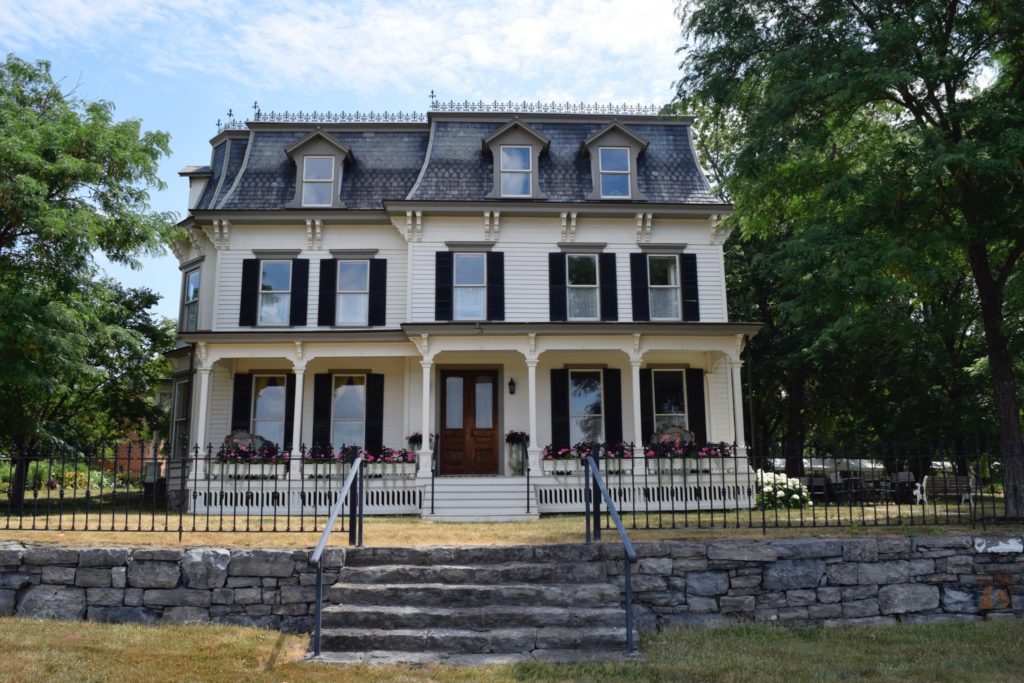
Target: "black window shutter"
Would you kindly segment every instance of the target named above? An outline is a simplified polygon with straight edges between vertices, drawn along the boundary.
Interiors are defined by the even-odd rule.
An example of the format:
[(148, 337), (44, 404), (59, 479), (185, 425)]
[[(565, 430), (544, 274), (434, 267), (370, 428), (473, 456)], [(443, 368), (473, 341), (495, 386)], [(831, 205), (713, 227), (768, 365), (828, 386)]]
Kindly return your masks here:
[(707, 435), (704, 392), (703, 369), (686, 369), (686, 382), (687, 404), (689, 412), (688, 419), (689, 429), (693, 432), (696, 442), (702, 444), (707, 442)]
[(487, 321), (505, 321), (504, 252), (489, 252), (486, 257), (487, 261)]
[(549, 253), (549, 315), (550, 321), (567, 321), (567, 297), (566, 272), (567, 254), (560, 252), (555, 253)]
[(334, 326), (336, 318), (336, 307), (337, 271), (338, 267), (336, 259), (320, 259), (320, 268), (318, 308), (318, 326)]
[(623, 440), (622, 413), (621, 370), (606, 367), (603, 372), (604, 425), (605, 438), (606, 442), (619, 442)]
[(294, 326), (305, 326), (307, 321), (309, 266), (309, 259), (292, 259), (292, 270), (289, 325)]
[(618, 321), (617, 296), (616, 257), (614, 253), (600, 253), (599, 258), (599, 265), (600, 279), (599, 283), (600, 309), (600, 320), (605, 321)]
[(641, 414), (641, 430), (642, 434), (637, 436), (637, 444), (641, 443), (645, 445), (649, 443), (654, 433), (654, 415), (653, 382), (652, 372), (649, 368), (640, 369), (639, 385)]
[(682, 321), (699, 321), (700, 319), (696, 254), (690, 253), (680, 254), (680, 267), (682, 291)]
[(290, 374), (286, 376), (286, 393), (284, 423), (284, 429), (283, 448), (290, 451), (293, 447), (292, 440), (292, 435), (294, 427), (294, 410), (296, 394), (296, 383), (294, 374)]
[(231, 430), (250, 430), (251, 424), (252, 380), (252, 375), (245, 373), (235, 373), (234, 380), (232, 407)]
[(643, 253), (630, 253), (632, 299), (633, 321), (650, 321), (648, 282), (647, 255)]
[(384, 385), (384, 374), (367, 374), (366, 379), (366, 417), (364, 450), (373, 453), (379, 453), (383, 446)]
[(368, 326), (386, 326), (386, 301), (387, 279), (387, 259), (370, 259), (369, 265)]
[(453, 252), (440, 251), (435, 254), (435, 319), (439, 321), (449, 321), (453, 319)]
[(315, 374), (314, 379), (313, 406), (313, 422), (312, 443), (313, 447), (326, 447), (330, 445), (331, 435), (331, 406), (333, 389), (332, 384), (332, 374)]
[(551, 409), (552, 431), (552, 447), (556, 449), (571, 446), (569, 442), (570, 437), (569, 420), (569, 371), (565, 369), (552, 369), (551, 374)]
[(244, 259), (242, 265), (241, 296), (239, 314), (239, 326), (253, 326), (257, 325), (258, 302), (259, 298), (258, 293), (260, 274), (260, 259)]

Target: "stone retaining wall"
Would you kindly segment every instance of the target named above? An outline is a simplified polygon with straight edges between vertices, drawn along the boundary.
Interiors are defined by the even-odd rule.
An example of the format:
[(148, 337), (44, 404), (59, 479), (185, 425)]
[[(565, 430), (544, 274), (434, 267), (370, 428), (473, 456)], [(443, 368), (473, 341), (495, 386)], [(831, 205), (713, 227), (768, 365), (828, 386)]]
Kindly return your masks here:
[[(994, 619), (1024, 617), (1024, 536), (1003, 534), (998, 536), (937, 536), (924, 538), (735, 540), (707, 543), (678, 541), (636, 544), (639, 559), (633, 575), (637, 623), (641, 629), (672, 626), (716, 626), (751, 621), (832, 625)], [(308, 563), (309, 550), (266, 550), (114, 548), (77, 549), (0, 542), (0, 614), (39, 618), (146, 623), (212, 621), (301, 632), (311, 630), (316, 569)], [(566, 553), (577, 553), (581, 562), (605, 562), (611, 583), (624, 584), (621, 546), (609, 544), (598, 547), (566, 546)], [(345, 562), (345, 549), (336, 547), (325, 555), (324, 587), (333, 584)], [(464, 553), (468, 556), (490, 552), (480, 549)]]
[[(1014, 618), (1024, 616), (1024, 536), (941, 536), (917, 538), (800, 539), (701, 543), (675, 542), (637, 544), (639, 559), (633, 583), (640, 628), (673, 626), (715, 626), (753, 621), (792, 624), (854, 625)], [(608, 565), (614, 581), (624, 584), (622, 559)]]

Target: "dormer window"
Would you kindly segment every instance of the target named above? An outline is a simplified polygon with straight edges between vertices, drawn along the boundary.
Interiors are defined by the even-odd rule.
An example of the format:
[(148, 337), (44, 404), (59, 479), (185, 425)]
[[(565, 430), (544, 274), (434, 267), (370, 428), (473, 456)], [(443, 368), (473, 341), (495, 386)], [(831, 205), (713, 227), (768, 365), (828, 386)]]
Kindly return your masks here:
[(630, 177), (631, 169), (629, 148), (623, 147), (600, 147), (599, 154), (600, 188), (601, 198), (627, 198), (631, 197), (630, 186)]
[(334, 185), (335, 158), (331, 156), (304, 156), (303, 161), (302, 186), (302, 207), (330, 207), (332, 203), (332, 193)]
[(530, 197), (532, 185), (532, 155), (531, 148), (527, 146), (501, 146), (500, 154), (501, 192), (502, 197)]

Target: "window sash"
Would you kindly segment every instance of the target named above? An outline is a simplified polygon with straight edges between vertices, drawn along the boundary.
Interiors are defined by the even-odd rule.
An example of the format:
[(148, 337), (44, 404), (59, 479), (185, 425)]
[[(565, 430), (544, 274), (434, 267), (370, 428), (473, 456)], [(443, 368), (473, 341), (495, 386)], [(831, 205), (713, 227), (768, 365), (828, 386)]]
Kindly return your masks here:
[(181, 330), (187, 332), (191, 332), (196, 330), (198, 326), (198, 304), (200, 289), (200, 273), (199, 269), (193, 269), (184, 274), (184, 291), (182, 297), (182, 309)]
[[(287, 376), (280, 374), (254, 374), (252, 378), (253, 383), (250, 428), (250, 433), (261, 437), (278, 447), (283, 446), (285, 440), (284, 427), (287, 409), (286, 398)], [(270, 387), (269, 382), (276, 379), (278, 383), (275, 388), (279, 388), (280, 402), (279, 410), (273, 410), (274, 406), (270, 405), (261, 413), (260, 399), (262, 390)], [(267, 401), (271, 400), (270, 396), (265, 396)]]
[[(336, 325), (368, 325), (369, 280), (370, 260), (346, 260), (338, 262), (336, 308)], [(344, 280), (342, 273), (346, 266), (356, 265), (358, 263), (364, 265), (365, 276), (362, 284), (357, 287), (345, 288), (343, 284)]]
[[(332, 205), (332, 199), (335, 177), (335, 159), (331, 156), (304, 156), (303, 160), (302, 189), (302, 206), (319, 207), (328, 207)], [(329, 177), (312, 177), (309, 172), (311, 164), (308, 163), (314, 160), (329, 160)], [(314, 196), (317, 191), (321, 191), (325, 187), (329, 188), (325, 197), (318, 197)]]
[[(283, 260), (261, 261), (259, 322), (262, 325), (288, 325), (290, 316), (290, 303), (292, 268), (291, 261)], [(288, 268), (288, 279), (289, 285), (288, 289), (264, 289), (263, 279), (266, 273), (265, 266), (271, 264), (278, 264), (281, 263), (286, 264)], [(273, 311), (274, 315), (270, 315)]]
[[(365, 448), (365, 427), (367, 407), (366, 402), (366, 375), (360, 374), (338, 374), (333, 376), (331, 402), (331, 443), (336, 448), (346, 445), (357, 445), (361, 448)], [(339, 417), (337, 413), (338, 390), (348, 386), (361, 387), (361, 406), (360, 404), (361, 414), (357, 416), (345, 416)], [(354, 440), (348, 440), (339, 437), (344, 433), (360, 435)]]
[[(532, 148), (528, 146), (501, 146), (499, 153), (499, 161), (501, 196), (510, 197), (532, 197)], [(514, 165), (506, 165), (506, 150), (526, 150), (526, 166), (520, 169)], [(516, 186), (513, 182), (521, 183), (524, 177), (526, 178), (525, 191), (516, 191)], [(508, 161), (512, 162), (513, 158), (509, 156)]]
[[(603, 372), (598, 369), (586, 370), (569, 370), (569, 416), (571, 445), (585, 441), (602, 443), (604, 440)], [(597, 381), (597, 412), (592, 411), (596, 403), (591, 402), (582, 413), (574, 407), (573, 394), (577, 379), (585, 375), (596, 375)]]
[[(653, 320), (680, 320), (682, 316), (681, 311), (680, 272), (678, 257), (670, 256), (648, 255), (649, 316)], [(675, 283), (661, 284), (652, 283), (652, 263), (658, 260), (667, 261), (671, 259), (675, 262), (675, 269), (668, 272), (675, 274), (669, 280), (675, 279)], [(669, 303), (671, 310), (662, 310), (660, 306)]]
[(190, 394), (188, 380), (179, 380), (174, 383), (174, 394), (172, 402), (173, 410), (173, 418), (171, 440), (171, 452), (179, 457), (183, 451), (188, 449), (187, 436), (184, 431), (187, 426), (188, 416), (188, 405)]
[[(629, 198), (631, 195), (630, 178), (631, 172), (631, 163), (630, 159), (629, 148), (617, 147), (603, 147), (599, 149), (599, 171), (601, 187), (601, 198)], [(605, 168), (605, 151), (620, 151), (624, 153), (626, 168), (622, 169)], [(624, 191), (618, 191), (612, 188), (606, 189), (605, 180), (617, 179), (625, 176), (626, 182)]]
[[(453, 278), (453, 318), (457, 320), (480, 320), (486, 318), (487, 263), (485, 254), (458, 254), (454, 254)], [(460, 263), (467, 263), (471, 261), (480, 263), (480, 280), (460, 284)]]
[[(596, 255), (590, 254), (583, 255), (568, 255), (566, 259), (566, 276), (567, 316), (569, 320), (599, 320), (599, 307), (598, 294), (600, 278), (599, 273), (599, 263)], [(593, 264), (593, 283), (574, 283), (571, 265), (574, 260), (590, 260)]]
[[(684, 369), (658, 369), (652, 371), (651, 392), (655, 433), (660, 433), (670, 428), (689, 430), (688, 419), (689, 412), (686, 388), (686, 374)], [(682, 399), (682, 412), (667, 412), (659, 411), (660, 405), (658, 399), (658, 374), (667, 375), (678, 375), (680, 392)]]
[[(305, 156), (303, 159), (303, 182), (333, 182), (334, 178), (334, 157), (330, 156)], [(328, 160), (329, 164), (330, 173), (329, 177), (311, 177), (308, 172), (310, 166), (309, 161)]]

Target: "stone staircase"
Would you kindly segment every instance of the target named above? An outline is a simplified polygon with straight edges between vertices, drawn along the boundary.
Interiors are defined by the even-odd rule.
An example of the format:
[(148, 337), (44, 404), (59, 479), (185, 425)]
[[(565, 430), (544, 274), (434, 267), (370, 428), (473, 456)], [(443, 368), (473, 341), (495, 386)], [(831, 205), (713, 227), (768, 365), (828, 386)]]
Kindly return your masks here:
[(468, 664), (625, 658), (625, 618), (620, 587), (607, 582), (605, 563), (597, 546), (557, 546), (394, 548), (349, 548), (337, 582), (327, 591), (322, 623), (322, 660), (339, 663), (435, 663)]
[[(509, 477), (499, 476), (440, 476), (435, 478), (432, 489), (429, 481), (425, 487), (423, 503), (423, 518), (430, 520), (453, 522), (522, 521), (534, 520), (539, 517), (534, 485), (527, 489), (526, 477), (520, 476)], [(529, 513), (526, 507), (529, 496)]]

